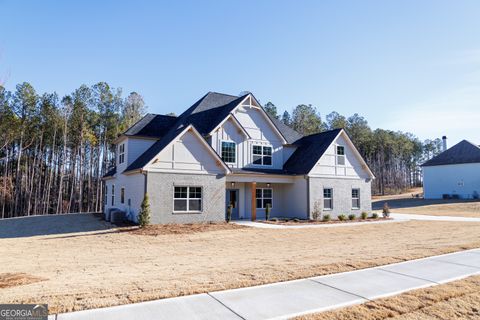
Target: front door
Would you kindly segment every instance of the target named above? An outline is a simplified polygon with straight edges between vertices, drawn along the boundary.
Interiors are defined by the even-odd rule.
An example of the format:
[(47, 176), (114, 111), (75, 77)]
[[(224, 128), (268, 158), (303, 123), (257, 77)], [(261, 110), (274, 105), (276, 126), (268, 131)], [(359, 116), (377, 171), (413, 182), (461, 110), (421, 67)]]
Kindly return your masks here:
[(227, 189), (226, 192), (226, 213), (227, 215), (228, 206), (232, 204), (232, 220), (238, 220), (239, 218), (239, 209), (238, 207), (239, 203), (238, 199), (239, 191), (238, 189)]

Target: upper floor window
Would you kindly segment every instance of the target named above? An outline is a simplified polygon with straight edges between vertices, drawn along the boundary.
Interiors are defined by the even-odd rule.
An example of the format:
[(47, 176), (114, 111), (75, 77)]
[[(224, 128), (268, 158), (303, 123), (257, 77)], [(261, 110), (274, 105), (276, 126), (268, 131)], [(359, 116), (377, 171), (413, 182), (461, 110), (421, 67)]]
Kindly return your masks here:
[(337, 146), (336, 149), (336, 159), (337, 165), (345, 165), (345, 147), (343, 146)]
[(236, 144), (233, 142), (226, 141), (222, 141), (221, 146), (221, 156), (223, 161), (227, 163), (235, 163), (236, 161)]
[(360, 207), (360, 189), (356, 188), (357, 189), (352, 189), (352, 209), (359, 209)]
[(272, 148), (271, 146), (267, 146), (253, 145), (253, 151), (252, 149), (253, 159), (253, 164), (260, 165), (272, 165)]
[(324, 188), (323, 193), (324, 206), (324, 210), (332, 210), (333, 208), (333, 189), (331, 188)]
[(119, 146), (119, 164), (120, 164), (124, 163), (125, 159), (125, 145), (124, 143)]
[(198, 212), (202, 211), (202, 187), (174, 187), (174, 212)]

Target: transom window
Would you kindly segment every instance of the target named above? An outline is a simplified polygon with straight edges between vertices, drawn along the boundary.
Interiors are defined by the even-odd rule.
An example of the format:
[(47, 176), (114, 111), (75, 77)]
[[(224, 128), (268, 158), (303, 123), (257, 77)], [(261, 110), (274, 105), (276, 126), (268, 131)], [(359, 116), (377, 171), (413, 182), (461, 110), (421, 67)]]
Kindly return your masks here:
[(324, 210), (332, 210), (333, 208), (333, 189), (329, 188), (324, 188), (323, 192), (324, 204)]
[(272, 209), (273, 205), (273, 192), (272, 188), (257, 188), (256, 191), (256, 207), (260, 209), (266, 209), (268, 203)]
[(121, 190), (120, 199), (120, 203), (123, 204), (124, 204), (125, 200), (125, 187), (122, 187)]
[(222, 141), (221, 148), (221, 152), (222, 160), (227, 163), (235, 163), (236, 161), (236, 144), (233, 142), (226, 141)]
[(125, 144), (121, 144), (119, 147), (119, 164), (120, 164), (124, 163), (125, 159)]
[(252, 149), (253, 159), (253, 164), (260, 165), (272, 165), (272, 148), (271, 146), (267, 146), (253, 145), (253, 151)]
[(202, 187), (192, 187), (188, 186), (186, 187), (174, 187), (174, 212), (198, 212), (202, 211)]
[(352, 189), (352, 208), (355, 209), (359, 209), (360, 207), (360, 189), (356, 188), (357, 189)]
[(344, 146), (337, 146), (336, 149), (336, 153), (337, 165), (345, 165), (345, 150)]

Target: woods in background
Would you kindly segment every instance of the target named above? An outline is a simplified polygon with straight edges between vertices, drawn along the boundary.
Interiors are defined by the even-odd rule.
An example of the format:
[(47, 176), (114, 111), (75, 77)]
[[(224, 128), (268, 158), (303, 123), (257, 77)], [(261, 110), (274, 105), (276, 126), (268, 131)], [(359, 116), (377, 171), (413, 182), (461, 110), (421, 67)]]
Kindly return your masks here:
[(121, 95), (121, 90), (112, 88), (107, 83), (101, 82), (90, 87), (83, 85), (70, 94), (61, 99), (54, 93), (37, 94), (31, 84), (25, 83), (17, 85), (15, 92), (9, 92), (0, 86), (0, 218), (8, 217), (73, 212), (97, 212), (102, 210), (103, 191), (101, 178), (108, 168), (114, 156), (113, 142), (117, 135), (139, 119), (144, 114), (144, 102), (142, 97), (134, 92), (124, 99)]
[[(117, 136), (141, 118), (146, 111), (142, 96), (134, 92), (124, 98), (120, 89), (114, 89), (103, 81), (90, 87), (83, 85), (70, 94), (60, 99), (56, 93), (46, 93), (40, 96), (28, 82), (16, 86), (15, 92), (8, 92), (0, 85), (0, 218), (28, 215), (37, 215), (76, 212), (101, 212), (104, 196), (101, 178), (114, 161), (115, 151), (113, 143)], [(344, 128), (350, 136), (376, 176), (372, 185), (374, 193), (381, 194), (400, 191), (421, 184), (419, 164), (441, 151), (440, 139), (421, 142), (411, 134), (380, 129), (372, 130), (365, 119), (357, 114), (347, 118), (335, 112), (330, 113), (323, 122), (315, 107), (308, 105), (298, 105), (291, 114), (287, 111), (279, 118), (275, 105), (269, 102), (265, 106), (266, 111), (301, 133), (310, 134), (336, 128)]]
[(372, 194), (386, 194), (403, 192), (412, 187), (422, 186), (420, 164), (441, 152), (442, 144), (441, 139), (421, 141), (411, 133), (379, 129), (372, 130), (369, 126), (367, 120), (356, 113), (348, 118), (334, 111), (327, 115), (324, 122), (316, 109), (311, 105), (300, 104), (293, 109), (292, 115), (286, 110), (281, 117), (277, 113), (277, 107), (269, 101), (264, 107), (267, 112), (299, 132), (306, 135), (339, 128), (344, 128), (376, 177), (372, 184)]

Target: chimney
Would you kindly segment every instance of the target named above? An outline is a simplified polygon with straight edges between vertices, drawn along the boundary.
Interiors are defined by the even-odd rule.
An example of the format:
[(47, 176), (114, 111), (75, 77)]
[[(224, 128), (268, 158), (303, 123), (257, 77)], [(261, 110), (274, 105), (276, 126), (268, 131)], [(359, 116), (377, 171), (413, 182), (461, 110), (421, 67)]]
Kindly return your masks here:
[(444, 149), (441, 151), (446, 151), (447, 149), (447, 137), (445, 136), (442, 137), (442, 143), (443, 141), (442, 145), (442, 149)]

